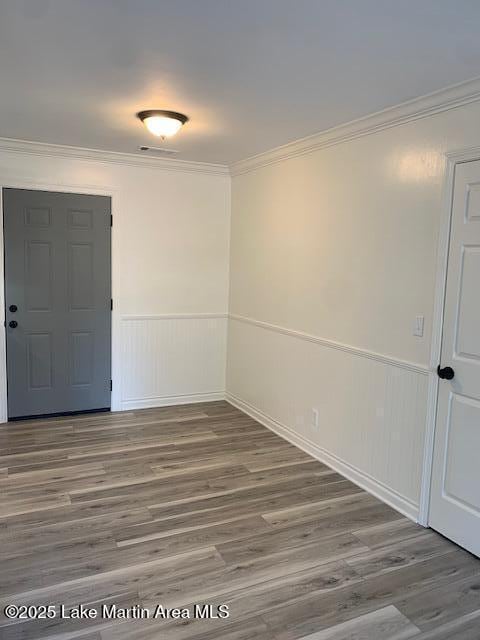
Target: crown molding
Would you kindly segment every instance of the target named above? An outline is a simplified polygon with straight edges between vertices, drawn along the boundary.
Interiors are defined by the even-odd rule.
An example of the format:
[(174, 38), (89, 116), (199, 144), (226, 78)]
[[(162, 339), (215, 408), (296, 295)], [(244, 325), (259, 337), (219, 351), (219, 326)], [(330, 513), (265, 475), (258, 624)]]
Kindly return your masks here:
[(165, 158), (156, 158), (141, 156), (137, 154), (116, 152), (103, 150), (69, 146), (0, 137), (0, 151), (36, 156), (58, 158), (63, 158), (130, 166), (181, 172), (228, 176), (230, 171), (226, 165)]
[(323, 131), (291, 142), (236, 162), (230, 165), (190, 161), (168, 158), (147, 157), (132, 153), (126, 153), (54, 144), (0, 137), (0, 151), (44, 157), (65, 158), (181, 172), (226, 176), (234, 176), (244, 174), (259, 168), (304, 155), (384, 130), (431, 116), (469, 104), (480, 101), (480, 76), (471, 80), (460, 83)]
[(424, 118), (472, 103), (480, 101), (480, 77), (479, 77), (423, 96), (349, 122), (297, 140), (234, 163), (230, 167), (231, 176), (240, 175), (284, 160), (308, 154), (324, 148), (336, 145), (364, 136)]

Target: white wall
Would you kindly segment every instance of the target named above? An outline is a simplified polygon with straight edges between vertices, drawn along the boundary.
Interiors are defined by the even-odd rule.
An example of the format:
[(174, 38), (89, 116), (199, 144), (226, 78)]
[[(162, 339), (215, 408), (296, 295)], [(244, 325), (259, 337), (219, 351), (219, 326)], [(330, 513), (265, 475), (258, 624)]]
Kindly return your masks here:
[[(227, 382), (229, 398), (413, 517), (418, 516), (426, 416), (435, 284), (436, 259), (444, 183), (445, 152), (480, 143), (480, 106), (477, 102), (250, 170), (233, 178), (230, 307)], [(412, 336), (414, 317), (425, 315), (425, 337)], [(319, 408), (319, 429), (311, 427), (311, 407)]]
[[(113, 316), (113, 406), (117, 409), (157, 405), (223, 396), (225, 388), (226, 317), (228, 298), (228, 271), (230, 208), (230, 179), (224, 168), (189, 164), (174, 171), (151, 167), (153, 163), (136, 164), (113, 154), (106, 154), (108, 161), (102, 162), (99, 154), (92, 154), (95, 159), (80, 159), (60, 150), (33, 146), (30, 153), (18, 152), (0, 148), (0, 186), (111, 194), (114, 220), (112, 234), (114, 311)], [(0, 413), (6, 415), (5, 398)], [(0, 352), (0, 362), (4, 362), (4, 355)]]
[[(448, 96), (448, 110), (370, 133), (279, 160), (273, 152), (271, 165), (253, 168), (239, 162), (243, 174), (234, 176), (230, 195), (230, 179), (224, 168), (189, 164), (174, 171), (120, 162), (110, 153), (107, 161), (71, 157), (71, 153), (0, 146), (0, 186), (65, 190), (112, 195), (114, 216), (113, 239), (113, 408), (122, 409), (217, 398), (224, 395), (230, 251), (230, 294), (228, 330), (227, 398), (415, 519), (419, 511), (428, 388), (432, 377), (431, 345), (436, 259), (443, 193), (446, 151), (480, 145), (480, 102), (463, 105)], [(425, 315), (425, 335), (421, 338), (411, 335), (416, 315)], [(5, 373), (0, 371), (0, 412), (5, 416)], [(319, 410), (319, 428), (311, 425), (312, 407)], [(0, 361), (4, 360), (4, 335), (0, 338)], [(230, 202), (233, 208), (229, 250)]]

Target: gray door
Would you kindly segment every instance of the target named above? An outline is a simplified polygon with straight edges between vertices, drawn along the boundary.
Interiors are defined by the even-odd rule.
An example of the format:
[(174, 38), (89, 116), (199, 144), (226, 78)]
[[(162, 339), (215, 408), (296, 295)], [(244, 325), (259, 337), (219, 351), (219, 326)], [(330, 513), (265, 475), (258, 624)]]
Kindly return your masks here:
[(8, 401), (9, 418), (47, 414), (110, 408), (111, 348), (111, 205), (109, 197), (13, 189), (3, 189), (4, 226)]

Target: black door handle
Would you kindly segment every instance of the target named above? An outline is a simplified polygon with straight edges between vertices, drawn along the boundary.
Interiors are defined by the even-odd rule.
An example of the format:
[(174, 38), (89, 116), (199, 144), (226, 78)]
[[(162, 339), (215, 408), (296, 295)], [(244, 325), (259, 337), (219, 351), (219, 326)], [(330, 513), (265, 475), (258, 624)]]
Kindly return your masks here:
[(437, 368), (437, 372), (438, 376), (442, 379), (451, 380), (453, 379), (455, 374), (454, 370), (450, 367), (449, 366), (442, 368), (441, 369), (440, 364)]
[(9, 327), (12, 328), (12, 329), (17, 327), (18, 325), (17, 321), (12, 320), (12, 321), (9, 322)]
[(17, 305), (12, 304), (12, 305), (9, 306), (9, 311), (13, 313), (17, 312), (18, 309)]

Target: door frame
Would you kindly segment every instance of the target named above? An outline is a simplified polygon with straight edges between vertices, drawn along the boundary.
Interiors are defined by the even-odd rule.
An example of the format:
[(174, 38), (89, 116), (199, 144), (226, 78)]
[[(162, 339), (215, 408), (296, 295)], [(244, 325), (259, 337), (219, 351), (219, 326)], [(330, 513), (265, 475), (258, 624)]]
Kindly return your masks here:
[[(7, 371), (6, 348), (5, 305), (4, 232), (3, 215), (3, 188), (23, 189), (92, 195), (100, 195), (109, 197), (111, 201), (111, 211), (113, 216), (114, 208), (118, 196), (117, 188), (108, 186), (105, 187), (83, 183), (59, 183), (47, 182), (24, 178), (15, 178), (3, 177), (0, 173), (0, 321), (4, 327), (0, 332), (0, 423), (8, 423)], [(111, 373), (112, 381), (111, 404), (111, 412), (120, 410), (120, 374), (118, 358), (120, 342), (120, 334), (119, 317), (113, 304), (111, 321)], [(114, 224), (111, 229), (111, 294), (114, 301), (119, 298), (118, 289), (120, 278), (114, 277), (118, 271), (118, 259), (115, 246), (117, 243), (115, 237), (118, 233)]]
[(439, 235), (437, 250), (436, 272), (434, 306), (432, 322), (432, 334), (430, 354), (430, 369), (428, 389), (425, 438), (418, 522), (425, 527), (429, 526), (429, 516), (434, 447), (437, 415), (437, 408), (439, 388), (439, 380), (436, 370), (440, 361), (442, 345), (444, 316), (446, 296), (447, 273), (451, 230), (455, 169), (458, 164), (472, 161), (480, 160), (480, 145), (444, 153), (445, 167)]

